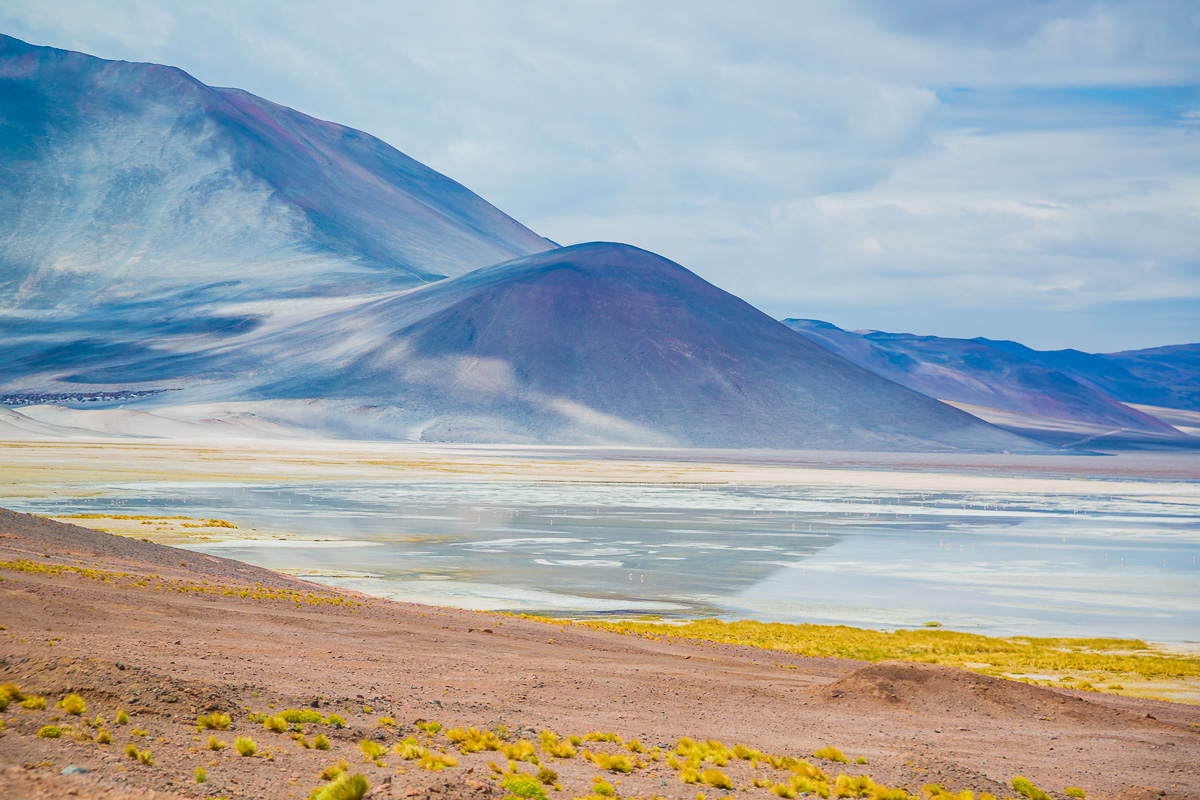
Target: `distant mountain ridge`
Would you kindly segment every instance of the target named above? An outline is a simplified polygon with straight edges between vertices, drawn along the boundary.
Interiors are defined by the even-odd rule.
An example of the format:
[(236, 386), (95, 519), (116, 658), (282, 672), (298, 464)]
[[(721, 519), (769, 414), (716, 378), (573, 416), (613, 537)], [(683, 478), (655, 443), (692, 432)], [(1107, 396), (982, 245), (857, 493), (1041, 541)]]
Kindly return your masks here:
[[(1168, 444), (1183, 437), (1182, 432), (1151, 411), (1130, 405), (1139, 404), (1186, 410), (1200, 410), (1200, 345), (1187, 345), (1111, 354), (1090, 354), (1079, 351), (1037, 351), (1015, 342), (977, 339), (958, 339), (876, 331), (848, 331), (818, 320), (788, 319), (783, 322), (794, 330), (863, 367), (928, 396), (955, 403), (1022, 415), (1023, 419), (983, 416), (1011, 430), (1061, 443), (1092, 438), (1091, 434)], [(1093, 426), (1075, 431), (1046, 422), (1053, 431), (1036, 432), (1023, 426), (1038, 426), (1037, 418)]]

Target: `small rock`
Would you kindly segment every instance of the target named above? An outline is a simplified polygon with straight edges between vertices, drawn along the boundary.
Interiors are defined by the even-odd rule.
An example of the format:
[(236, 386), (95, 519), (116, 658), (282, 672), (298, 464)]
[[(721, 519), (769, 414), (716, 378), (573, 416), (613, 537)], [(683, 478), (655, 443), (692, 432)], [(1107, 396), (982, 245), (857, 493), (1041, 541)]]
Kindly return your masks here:
[(75, 766), (67, 766), (60, 771), (60, 774), (65, 775), (82, 774), (86, 774), (90, 772), (90, 770), (86, 768)]

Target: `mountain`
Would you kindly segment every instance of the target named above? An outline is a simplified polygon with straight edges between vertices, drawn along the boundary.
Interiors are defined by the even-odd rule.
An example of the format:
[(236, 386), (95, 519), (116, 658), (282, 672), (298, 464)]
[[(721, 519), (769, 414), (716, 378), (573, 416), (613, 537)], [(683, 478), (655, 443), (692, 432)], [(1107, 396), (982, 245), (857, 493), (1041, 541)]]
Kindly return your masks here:
[[(985, 339), (957, 339), (875, 331), (851, 332), (817, 320), (788, 319), (785, 325), (869, 370), (928, 396), (954, 403), (1003, 427), (1056, 444), (1089, 443), (1102, 436), (1109, 445), (1115, 443), (1169, 446), (1195, 444), (1151, 409), (1134, 408), (1121, 400), (1145, 398), (1174, 401), (1170, 379), (1185, 371), (1190, 362), (1177, 355), (1175, 373), (1152, 374), (1149, 366), (1140, 366), (1147, 378), (1137, 377), (1121, 363), (1135, 360), (1127, 354), (1095, 355), (1074, 351), (1041, 352), (1013, 342), (998, 342)], [(1162, 349), (1175, 353), (1193, 346)], [(1120, 395), (1109, 387), (1124, 389)]]
[(25, 435), (321, 435), (438, 441), (649, 444), (736, 447), (973, 450), (1029, 449), (1035, 445), (861, 369), (667, 260), (632, 247), (604, 243), (561, 248), (533, 233), (463, 187), (366, 134), (304, 115), (239, 90), (211, 88), (173, 67), (108, 61), (0, 37), (0, 404), (21, 407), (3, 418), (5, 427)]
[[(564, 248), (491, 266), (454, 278), (278, 328), (267, 326), (245, 333), (215, 353), (192, 356), (189, 372), (217, 375), (210, 358), (237, 374), (160, 398), (156, 403), (201, 404), (235, 400), (256, 405), (259, 415), (288, 424), (307, 424), (316, 402), (336, 435), (404, 437), (441, 441), (644, 444), (713, 447), (966, 450), (1030, 449), (1034, 445), (851, 364), (671, 261), (628, 245), (597, 243)], [(137, 363), (121, 368), (126, 376), (143, 374)]]
[(236, 89), (214, 89), (173, 67), (104, 60), (73, 52), (31, 45), (0, 34), (0, 304), (10, 325), (51, 313), (55, 318), (105, 309), (104, 319), (124, 315), (145, 322), (196, 324), (196, 318), (225, 319), (211, 304), (359, 294), (415, 285), (554, 246), (463, 187), (363, 132), (315, 119)]
[(1037, 351), (1015, 342), (978, 339), (990, 347), (1015, 355), (1031, 363), (1039, 364), (1060, 372), (1124, 402), (1191, 411), (1200, 413), (1200, 343), (1187, 344), (1105, 354), (1092, 354), (1070, 349), (1054, 351)]

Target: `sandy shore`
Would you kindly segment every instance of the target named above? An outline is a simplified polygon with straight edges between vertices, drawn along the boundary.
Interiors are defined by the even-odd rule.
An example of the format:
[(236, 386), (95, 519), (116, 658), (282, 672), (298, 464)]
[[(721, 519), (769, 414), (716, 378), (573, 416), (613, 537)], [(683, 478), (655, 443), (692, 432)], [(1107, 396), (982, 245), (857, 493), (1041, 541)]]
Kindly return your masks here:
[(27, 497), (55, 493), (86, 493), (96, 483), (206, 481), (242, 484), (284, 480), (319, 483), (330, 480), (435, 480), (678, 484), (847, 485), (895, 490), (942, 492), (989, 491), (1070, 494), (1163, 494), (1200, 501), (1200, 460), (1188, 454), (1127, 453), (1119, 456), (1024, 456), (692, 450), (428, 445), (407, 443), (242, 441), (238, 442), (131, 442), (124, 440), (108, 442), (0, 442), (0, 497)]
[[(432, 608), (343, 595), (236, 562), (4, 512), (0, 516), (0, 560), (25, 567), (0, 569), (0, 679), (49, 700), (42, 711), (10, 706), (0, 738), (0, 763), (29, 767), (0, 771), (0, 796), (124, 797), (149, 789), (189, 797), (304, 798), (321, 783), (318, 772), (343, 758), (375, 786), (373, 797), (499, 797), (488, 761), (508, 769), (507, 759), (495, 752), (461, 754), (442, 733), (430, 736), (414, 727), (419, 719), (505, 731), (512, 742), (550, 728), (564, 736), (602, 730), (670, 751), (682, 736), (744, 745), (773, 755), (803, 757), (833, 778), (841, 771), (918, 792), (926, 783), (1012, 796), (1011, 780), (1020, 774), (1060, 799), (1066, 787), (1083, 787), (1090, 798), (1193, 797), (1200, 793), (1200, 708), (1169, 703), (1050, 690), (940, 667), (800, 658), (749, 648), (616, 635), (491, 614)], [(733, 793), (771, 800), (769, 785), (788, 779), (789, 771), (735, 758), (721, 768), (735, 790), (686, 784), (664, 758), (632, 753), (620, 743), (585, 742), (579, 750), (630, 755), (641, 765), (628, 774), (608, 771), (582, 757), (555, 760), (538, 749), (543, 765), (557, 772), (561, 791), (548, 790), (550, 798), (587, 796), (600, 775), (622, 796), (723, 797)], [(347, 725), (303, 724), (305, 743), (326, 734), (331, 750), (306, 749), (290, 732), (273, 733), (249, 717), (292, 708), (341, 714)], [(458, 765), (440, 772), (424, 771), (389, 748), (408, 738), (456, 757)], [(97, 730), (53, 706), (70, 691), (80, 694), (114, 739), (110, 746), (94, 742)], [(231, 714), (233, 728), (217, 732), (231, 747), (207, 751), (195, 717), (216, 710)], [(240, 757), (231, 751), (234, 737), (249, 735), (271, 756)], [(829, 744), (866, 764), (838, 764), (811, 756)], [(377, 763), (365, 760), (358, 743), (365, 738), (390, 749)], [(59, 739), (39, 738), (36, 732), (49, 723), (74, 729)], [(125, 757), (129, 745), (154, 751), (150, 766)], [(133, 715), (129, 726), (114, 724), (119, 708)], [(81, 775), (58, 775), (68, 765), (91, 770)], [(194, 783), (195, 768), (204, 767), (208, 782)], [(538, 768), (517, 760), (516, 768), (531, 775)]]

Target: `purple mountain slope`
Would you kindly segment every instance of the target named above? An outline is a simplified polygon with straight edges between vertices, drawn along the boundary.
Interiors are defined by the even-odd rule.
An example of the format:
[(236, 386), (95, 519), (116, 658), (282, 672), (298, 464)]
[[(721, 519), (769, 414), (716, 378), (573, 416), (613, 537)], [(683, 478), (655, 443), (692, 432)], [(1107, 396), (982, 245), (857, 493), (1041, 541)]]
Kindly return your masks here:
[[(244, 359), (244, 376), (223, 387), (205, 386), (172, 400), (231, 398), (268, 403), (320, 401), (350, 408), (370, 408), (374, 434), (409, 435), (431, 440), (623, 443), (731, 447), (963, 450), (1037, 449), (1033, 444), (855, 366), (670, 261), (630, 246), (599, 243), (570, 247), (491, 266), (443, 282), (327, 315), (283, 330), (249, 332), (238, 345), (234, 359)], [(266, 375), (253, 365), (272, 364)]]
[(1200, 412), (1200, 343), (1178, 345), (1106, 354), (1091, 354), (1076, 350), (1036, 351), (1014, 342), (979, 339), (988, 346), (1017, 356), (1029, 362), (1051, 368), (1124, 402)]
[(159, 65), (108, 61), (73, 52), (31, 45), (0, 34), (0, 309), (64, 313), (151, 300), (169, 316), (173, 302), (200, 303), (310, 295), (344, 295), (417, 284), (548, 248), (553, 246), (458, 184), (362, 132), (313, 118), (238, 90), (210, 88), (178, 69)]
[[(1099, 429), (1120, 431), (1124, 437), (1145, 437), (1152, 441), (1183, 436), (1179, 431), (1155, 417), (1124, 404), (1092, 381), (1082, 379), (1068, 371), (1057, 369), (1053, 359), (1037, 359), (1042, 354), (1015, 343), (957, 339), (878, 332), (850, 332), (821, 321), (789, 319), (784, 324), (863, 367), (931, 397), (1038, 418), (1079, 423)], [(1080, 353), (1078, 361), (1093, 362), (1110, 374), (1124, 371), (1104, 357)], [(1051, 440), (1084, 438), (1068, 432), (1047, 434)]]

